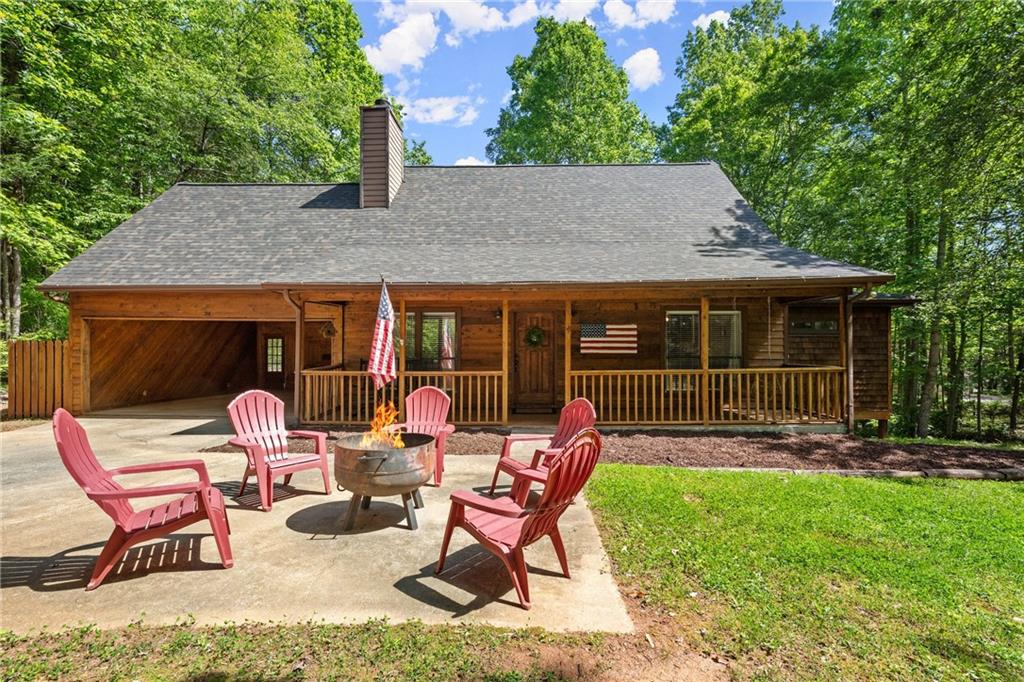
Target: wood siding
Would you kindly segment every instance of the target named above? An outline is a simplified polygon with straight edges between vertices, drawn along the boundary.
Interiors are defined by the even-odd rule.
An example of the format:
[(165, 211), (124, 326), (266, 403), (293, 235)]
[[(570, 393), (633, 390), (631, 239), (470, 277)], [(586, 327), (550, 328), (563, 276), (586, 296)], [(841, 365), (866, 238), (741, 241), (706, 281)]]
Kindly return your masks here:
[(387, 105), (361, 108), (361, 128), (360, 151), (361, 164), (360, 181), (360, 201), (363, 208), (388, 208), (403, 182), (404, 166), (404, 143), (401, 127)]
[(244, 322), (220, 322), (93, 320), (90, 324), (90, 345), (89, 380), (91, 409), (96, 410), (157, 401), (241, 391), (253, 387), (256, 381), (256, 324)]
[[(891, 413), (891, 370), (890, 341), (891, 309), (885, 306), (853, 304), (853, 318), (854, 414), (855, 418), (888, 418)], [(808, 366), (840, 364), (839, 332), (794, 333), (787, 330), (786, 345), (786, 363), (795, 366)], [(838, 321), (838, 305), (791, 305), (788, 311), (788, 321)]]
[(70, 355), (67, 341), (53, 340), (23, 340), (7, 342), (8, 354), (8, 396), (7, 419), (34, 418), (50, 418), (55, 410), (70, 402), (70, 396), (64, 393), (69, 389)]

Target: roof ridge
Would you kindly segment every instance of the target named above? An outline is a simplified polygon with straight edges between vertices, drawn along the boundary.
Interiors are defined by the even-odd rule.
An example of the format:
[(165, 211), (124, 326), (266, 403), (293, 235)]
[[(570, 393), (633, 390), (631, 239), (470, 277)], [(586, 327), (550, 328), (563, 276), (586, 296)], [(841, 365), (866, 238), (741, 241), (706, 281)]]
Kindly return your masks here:
[(329, 181), (315, 182), (254, 182), (250, 181), (230, 182), (192, 182), (182, 181), (174, 184), (173, 186), (225, 186), (229, 187), (244, 186), (324, 186), (335, 187), (341, 185), (349, 185), (358, 186), (359, 182), (333, 182)]
[(667, 167), (690, 166), (707, 166), (718, 165), (713, 161), (690, 161), (692, 162), (648, 163), (628, 163), (624, 162), (604, 163), (545, 164), (480, 164), (468, 165), (438, 164), (405, 166), (406, 169), (453, 168), (487, 168), (491, 169), (512, 168), (572, 168), (605, 167)]

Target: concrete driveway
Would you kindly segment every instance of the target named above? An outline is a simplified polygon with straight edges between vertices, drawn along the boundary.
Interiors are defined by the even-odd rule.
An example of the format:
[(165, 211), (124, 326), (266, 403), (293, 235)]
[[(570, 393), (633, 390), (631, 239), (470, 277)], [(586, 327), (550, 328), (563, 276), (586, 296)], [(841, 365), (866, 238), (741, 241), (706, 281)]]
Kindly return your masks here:
[[(224, 443), (230, 430), (222, 409), (224, 397), (105, 412), (82, 420), (101, 462), (108, 467), (147, 462), (200, 457), (206, 461), (212, 480), (226, 493), (236, 567), (222, 570), (208, 523), (199, 523), (163, 540), (133, 549), (117, 570), (94, 592), (83, 591), (94, 562), (113, 525), (107, 516), (81, 492), (60, 463), (48, 424), (0, 434), (0, 626), (17, 631), (86, 623), (108, 628), (140, 619), (149, 624), (170, 624), (190, 616), (202, 624), (247, 620), (289, 622), (316, 620), (344, 623), (385, 616), (395, 622), (415, 618), (428, 623), (470, 622), (516, 627), (539, 626), (549, 630), (630, 632), (633, 627), (609, 569), (609, 563), (585, 500), (581, 499), (563, 515), (561, 525), (573, 578), (562, 578), (554, 551), (546, 539), (526, 550), (533, 609), (519, 609), (513, 588), (500, 563), (456, 530), (444, 575), (433, 574), (453, 489), (479, 489), (489, 483), (496, 455), (448, 457), (443, 487), (423, 487), (425, 508), (418, 511), (419, 530), (407, 530), (399, 498), (376, 499), (349, 534), (339, 529), (351, 495), (336, 490), (325, 497), (318, 472), (299, 472), (288, 488), (278, 486), (272, 512), (259, 511), (255, 493), (236, 498), (245, 458), (242, 453), (198, 453), (203, 448)], [(128, 486), (173, 482), (167, 477), (145, 475), (120, 479)], [(171, 474), (175, 480), (189, 480), (189, 472)]]

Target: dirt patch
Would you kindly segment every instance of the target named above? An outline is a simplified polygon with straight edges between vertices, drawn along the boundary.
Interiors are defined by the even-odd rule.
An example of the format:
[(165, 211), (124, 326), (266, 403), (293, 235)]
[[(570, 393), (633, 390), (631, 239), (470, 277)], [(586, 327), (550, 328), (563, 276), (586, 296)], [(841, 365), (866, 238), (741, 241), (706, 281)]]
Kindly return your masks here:
[[(713, 434), (650, 430), (642, 432), (626, 431), (603, 432), (602, 462), (691, 467), (774, 467), (794, 469), (871, 469), (916, 470), (931, 468), (967, 468), (991, 470), (1010, 467), (1024, 467), (1024, 452), (1009, 451), (941, 445), (903, 444), (863, 439), (843, 434)], [(449, 436), (446, 455), (464, 455), (499, 454), (502, 448), (503, 432), (491, 429), (461, 430)], [(297, 439), (289, 443), (294, 452), (312, 452), (312, 441)], [(227, 452), (238, 450), (226, 444), (209, 448), (203, 452)], [(330, 441), (349, 432), (329, 432)]]
[(30, 419), (16, 419), (0, 421), (0, 432), (6, 432), (18, 430), (35, 426), (46, 423), (49, 420), (29, 418)]

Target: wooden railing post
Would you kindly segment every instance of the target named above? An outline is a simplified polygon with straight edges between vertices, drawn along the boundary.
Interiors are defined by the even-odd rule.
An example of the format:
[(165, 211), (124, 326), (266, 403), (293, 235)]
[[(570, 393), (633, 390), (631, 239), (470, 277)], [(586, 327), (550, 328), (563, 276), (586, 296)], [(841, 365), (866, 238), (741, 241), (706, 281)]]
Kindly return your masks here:
[(700, 304), (700, 317), (699, 321), (700, 341), (700, 356), (702, 375), (701, 384), (702, 420), (704, 425), (709, 425), (710, 388), (709, 383), (710, 376), (709, 369), (709, 342), (710, 338), (709, 319), (709, 298), (701, 295)]
[(502, 302), (502, 409), (502, 424), (507, 424), (509, 420), (509, 396), (510, 384), (509, 363), (509, 328), (510, 320), (509, 301), (505, 298)]
[(407, 342), (407, 326), (406, 303), (405, 298), (399, 298), (399, 326), (400, 334), (398, 378), (398, 407), (400, 415), (400, 419), (405, 420), (404, 407), (404, 400), (406, 389), (406, 376)]
[(572, 334), (572, 302), (566, 299), (564, 313), (564, 404), (567, 405), (573, 398), (571, 384)]
[(846, 418), (847, 432), (853, 434), (855, 425), (854, 392), (853, 340), (854, 325), (853, 316), (853, 305), (848, 301), (849, 292), (844, 292), (841, 298), (844, 304), (845, 330), (845, 366), (846, 382), (845, 398), (847, 405)]

